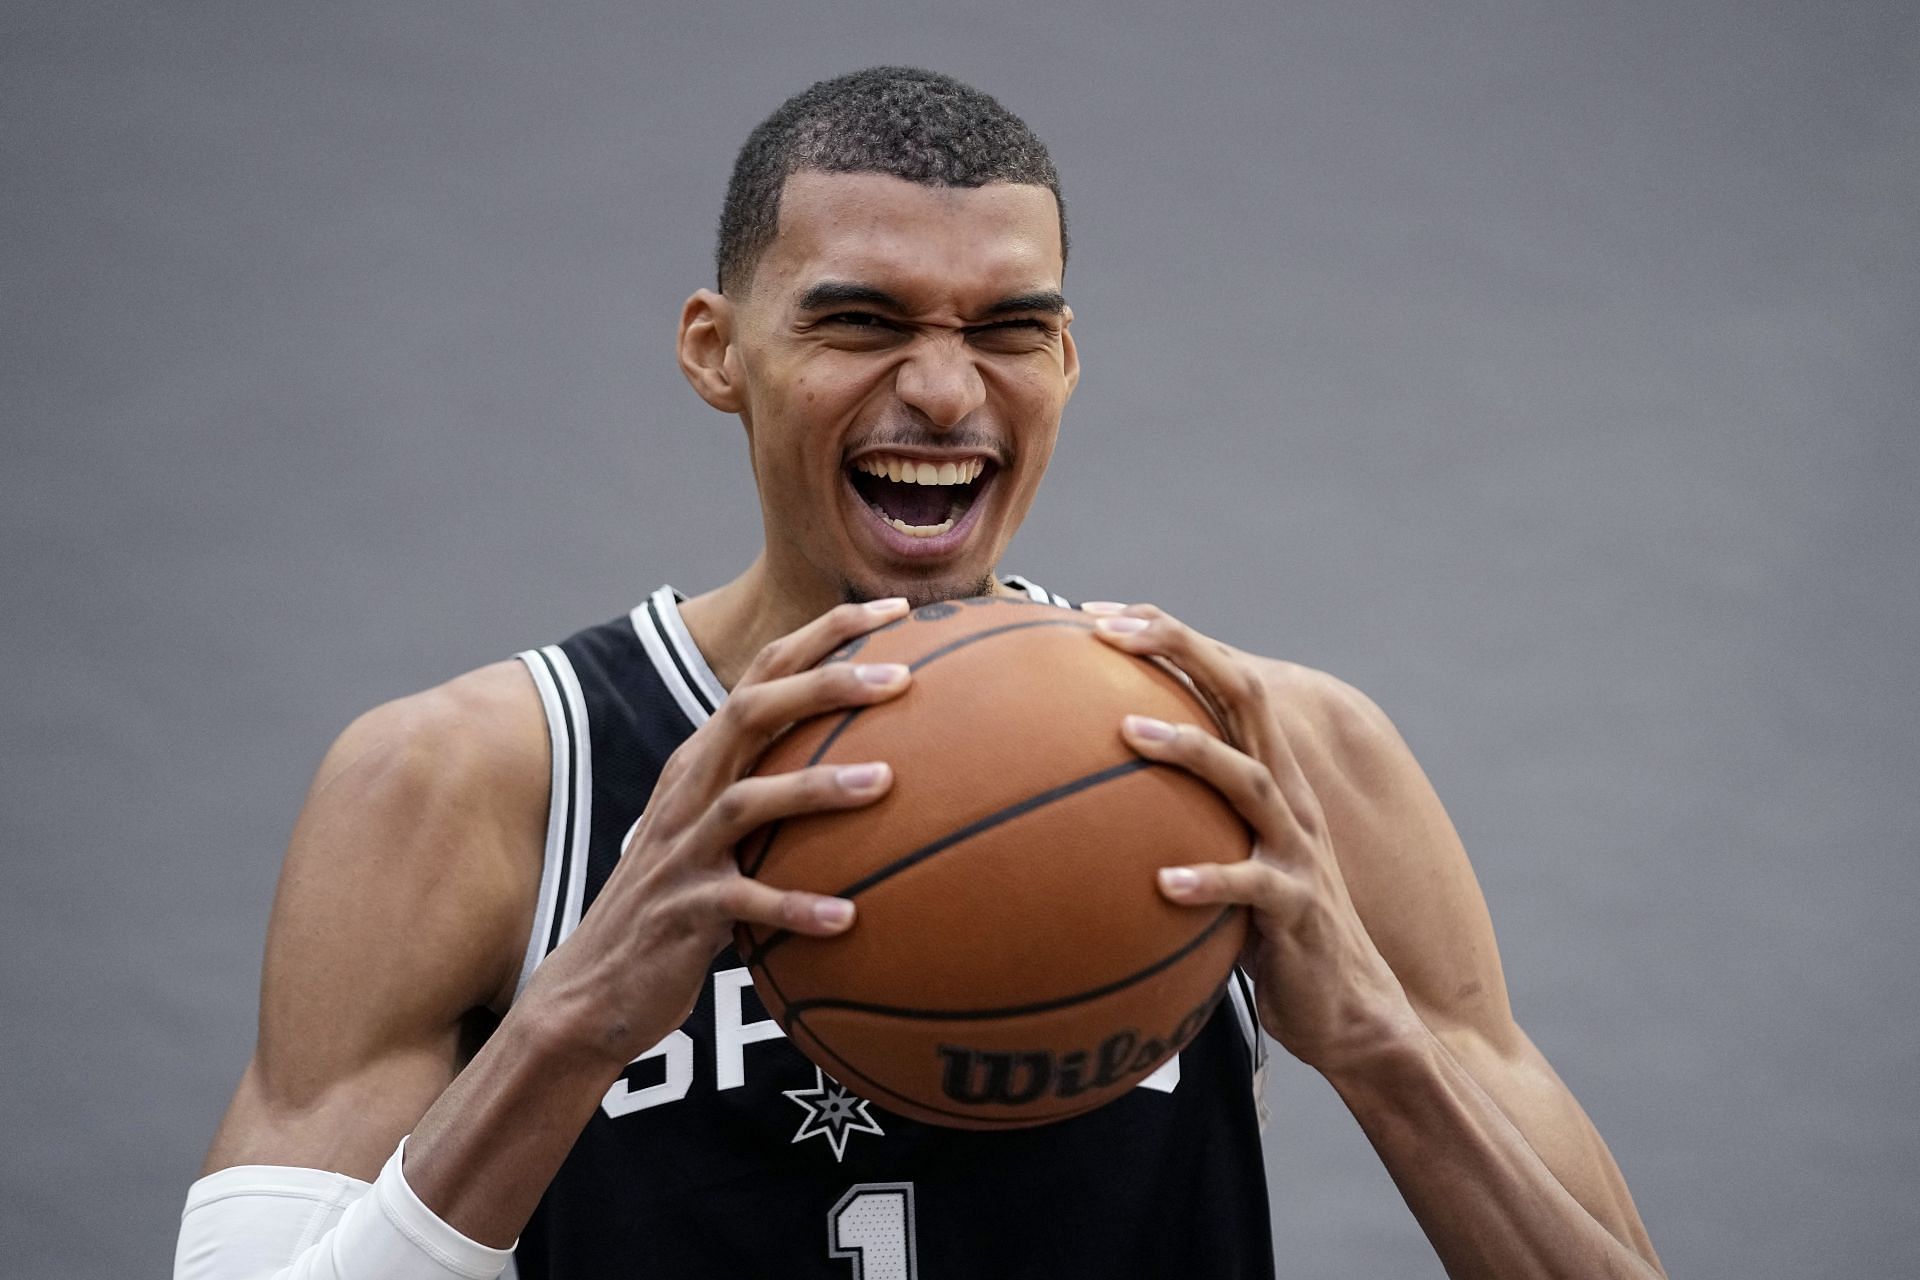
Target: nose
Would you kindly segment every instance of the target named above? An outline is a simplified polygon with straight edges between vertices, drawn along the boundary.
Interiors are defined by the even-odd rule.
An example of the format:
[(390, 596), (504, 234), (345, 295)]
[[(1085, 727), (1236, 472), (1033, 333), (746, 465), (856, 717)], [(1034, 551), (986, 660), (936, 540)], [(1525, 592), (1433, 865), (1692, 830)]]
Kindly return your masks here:
[(904, 403), (920, 412), (936, 430), (950, 430), (985, 402), (985, 386), (963, 335), (939, 334), (919, 338), (896, 374), (896, 392)]

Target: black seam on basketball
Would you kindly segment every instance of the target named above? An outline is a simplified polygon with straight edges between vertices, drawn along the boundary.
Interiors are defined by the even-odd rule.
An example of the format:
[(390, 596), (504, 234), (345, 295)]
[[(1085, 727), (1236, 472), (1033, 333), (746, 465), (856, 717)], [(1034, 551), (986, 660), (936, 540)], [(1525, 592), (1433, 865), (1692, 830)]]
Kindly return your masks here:
[[(1009, 631), (1049, 625), (1079, 625), (1083, 629), (1092, 629), (1082, 618), (1039, 619), (996, 627), (977, 632), (929, 652), (909, 666), (910, 671), (918, 671), (933, 661), (973, 642)], [(753, 879), (763, 866), (784, 824), (784, 819), (777, 819), (768, 826), (766, 837), (758, 852), (742, 864), (743, 873)], [(848, 711), (821, 742), (807, 762), (808, 766), (818, 765), (840, 736), (866, 708), (855, 708)], [(915, 620), (912, 613), (866, 633), (863, 639), (886, 632)], [(992, 602), (1052, 608), (1030, 599), (1013, 600), (991, 597)]]
[[(851, 898), (964, 841), (1046, 805), (1121, 777), (1150, 768), (1170, 767), (1144, 758), (1136, 757), (1027, 797), (1016, 803), (984, 816), (894, 860), (838, 891), (834, 896)], [(761, 963), (767, 953), (794, 935), (783, 928), (758, 947), (748, 959), (749, 964)]]
[(764, 864), (773, 844), (777, 838), (783, 825), (784, 819), (777, 819), (766, 828), (766, 835), (758, 851), (743, 863), (743, 873), (750, 878), (755, 877)]
[(716, 709), (702, 689), (680, 654), (673, 634), (667, 627), (654, 599), (650, 595), (647, 601), (647, 608), (663, 644), (674, 666), (697, 702), (710, 716)]
[[(983, 1128), (1030, 1128), (1039, 1123), (1050, 1123), (1088, 1113), (1103, 1104), (1098, 1101), (1071, 1111), (1049, 1113), (1038, 1122), (1034, 1117), (996, 1117), (939, 1107), (902, 1093), (879, 1082), (849, 1063), (829, 1045), (816, 1029), (806, 1024), (803, 1016), (789, 1016), (787, 1029), (791, 1040), (793, 1029), (801, 1030), (824, 1053), (840, 1066), (844, 1075), (917, 1110), (967, 1121), (971, 1125)], [(1224, 980), (1206, 1004), (1207, 1014), (1192, 1037), (1173, 1048), (1168, 1058), (1182, 1051), (1196, 1038), (1216, 1013), (1227, 988)]]
[(1177, 963), (1205, 943), (1239, 908), (1227, 905), (1193, 937), (1172, 952), (1140, 970), (1092, 989), (1025, 1005), (972, 1010), (936, 1010), (821, 997), (787, 1003), (788, 1016), (796, 1018), (819, 1008), (871, 1014), (875, 1016), (949, 1022), (996, 1020), (1039, 1014), (1104, 997), (1151, 977)]
[(544, 953), (552, 953), (559, 943), (572, 870), (575, 825), (578, 816), (575, 802), (577, 787), (576, 773), (580, 749), (570, 702), (555, 663), (544, 650), (537, 650), (538, 655), (547, 669), (563, 714), (563, 723), (566, 731), (568, 754), (563, 802), (566, 806), (567, 817), (559, 853), (560, 865), (552, 918)]
[[(1078, 617), (1068, 616), (1055, 618), (1035, 619), (987, 629), (958, 638), (930, 651), (908, 665), (909, 672), (917, 672), (939, 659), (965, 647), (1008, 632), (1050, 626), (1068, 626), (1091, 631), (1093, 625)], [(818, 764), (837, 739), (868, 707), (858, 707), (849, 710), (822, 742), (808, 761), (809, 765)]]

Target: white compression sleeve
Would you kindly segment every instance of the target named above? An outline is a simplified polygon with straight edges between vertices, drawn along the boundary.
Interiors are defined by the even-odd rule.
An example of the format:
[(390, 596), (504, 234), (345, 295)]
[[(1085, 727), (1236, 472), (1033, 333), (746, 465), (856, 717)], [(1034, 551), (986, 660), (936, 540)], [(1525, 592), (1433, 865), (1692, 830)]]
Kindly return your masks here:
[(466, 1238), (428, 1209), (408, 1186), (401, 1170), (405, 1140), (372, 1184), (321, 1170), (272, 1166), (239, 1166), (201, 1178), (189, 1190), (176, 1251), (174, 1280), (495, 1280), (511, 1265), (511, 1250), (493, 1249)]

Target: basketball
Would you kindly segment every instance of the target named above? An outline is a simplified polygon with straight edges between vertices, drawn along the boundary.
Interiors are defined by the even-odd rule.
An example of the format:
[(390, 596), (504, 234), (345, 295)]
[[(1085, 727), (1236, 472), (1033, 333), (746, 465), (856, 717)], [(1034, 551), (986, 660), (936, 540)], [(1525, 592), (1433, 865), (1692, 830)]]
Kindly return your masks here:
[(1174, 673), (1098, 641), (1090, 618), (1075, 611), (1005, 597), (932, 603), (843, 647), (826, 661), (899, 662), (913, 669), (912, 684), (897, 699), (802, 721), (774, 743), (755, 771), (773, 774), (820, 763), (889, 762), (895, 777), (889, 793), (869, 807), (789, 818), (756, 831), (736, 849), (744, 873), (770, 884), (848, 897), (859, 906), (855, 924), (841, 937), (815, 938), (743, 923), (736, 941), (766, 1008), (800, 1050), (849, 1089), (896, 1113), (933, 1124), (978, 1129), (1026, 1128), (1090, 1111), (1135, 1086), (1196, 1035), (1220, 999), (1247, 927), (1239, 908), (1174, 905), (1157, 890), (1161, 866), (1246, 859), (1252, 842), (1247, 825), (1216, 791), (1183, 770), (1140, 758), (1119, 734), (1128, 712), (1216, 730), (1207, 709)]

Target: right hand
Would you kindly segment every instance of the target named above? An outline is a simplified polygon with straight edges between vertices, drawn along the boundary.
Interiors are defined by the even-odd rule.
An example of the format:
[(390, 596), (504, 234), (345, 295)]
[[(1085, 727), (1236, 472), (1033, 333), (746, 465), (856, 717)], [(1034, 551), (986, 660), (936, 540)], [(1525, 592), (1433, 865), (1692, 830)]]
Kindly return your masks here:
[(766, 822), (801, 813), (864, 806), (886, 794), (893, 777), (885, 762), (814, 766), (772, 776), (743, 777), (776, 736), (798, 721), (840, 707), (876, 704), (900, 695), (910, 683), (907, 668), (892, 664), (818, 663), (847, 641), (907, 614), (906, 600), (842, 605), (762, 648), (719, 710), (670, 756), (617, 865), (578, 928), (537, 970), (525, 998), (558, 1019), (565, 1039), (604, 1059), (615, 1072), (681, 1024), (690, 1015), (714, 956), (731, 941), (734, 922), (744, 921), (821, 937), (843, 932), (853, 922), (854, 904), (846, 899), (774, 888), (739, 873), (734, 845)]

